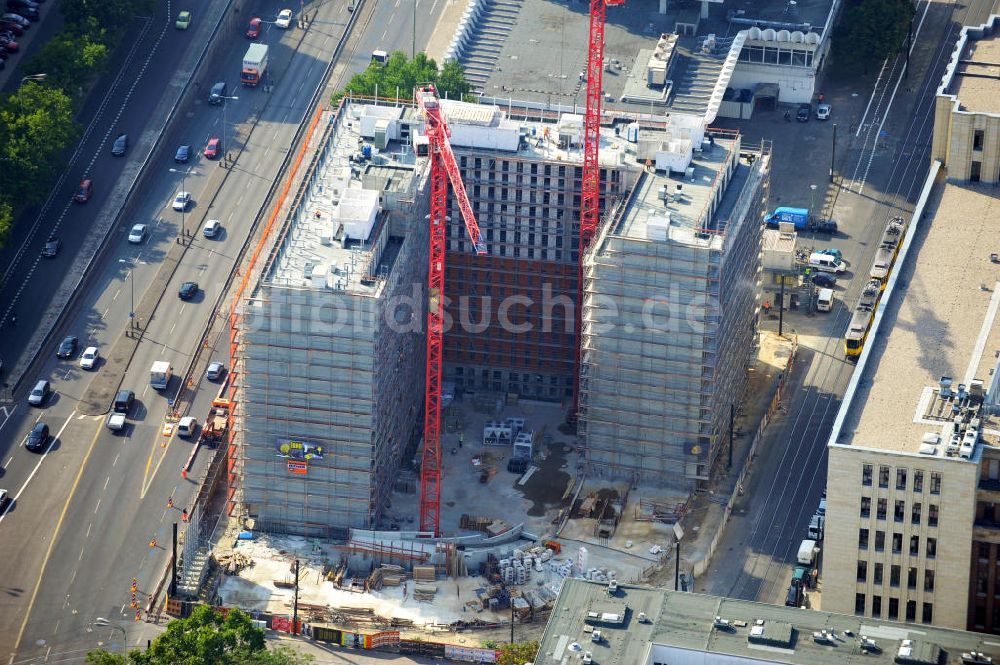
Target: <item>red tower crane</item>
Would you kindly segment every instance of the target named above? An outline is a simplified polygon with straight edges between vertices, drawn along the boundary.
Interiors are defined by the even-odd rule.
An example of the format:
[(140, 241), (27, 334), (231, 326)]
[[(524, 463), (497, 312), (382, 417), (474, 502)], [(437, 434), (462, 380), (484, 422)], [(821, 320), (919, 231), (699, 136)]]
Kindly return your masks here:
[(572, 421), (576, 421), (579, 404), (581, 363), (582, 357), (582, 312), (584, 287), (583, 278), (584, 255), (596, 233), (600, 211), (600, 179), (599, 154), (601, 107), (603, 91), (602, 85), (606, 7), (623, 5), (625, 0), (590, 0), (590, 17), (589, 44), (587, 68), (586, 111), (584, 125), (584, 160), (582, 176), (581, 207), (579, 231), (578, 294), (575, 312), (576, 351), (575, 360), (575, 383), (573, 407), (570, 417)]
[(440, 422), (444, 306), (444, 289), (448, 183), (450, 182), (475, 251), (479, 256), (486, 253), (485, 245), (481, 240), (479, 228), (465, 189), (449, 139), (450, 131), (443, 116), (435, 87), (429, 85), (417, 88), (416, 95), (418, 106), (425, 120), (425, 132), (429, 140), (429, 151), (431, 162), (431, 184), (427, 332), (424, 447), (421, 471), (420, 504), (420, 530), (439, 534), (441, 471)]

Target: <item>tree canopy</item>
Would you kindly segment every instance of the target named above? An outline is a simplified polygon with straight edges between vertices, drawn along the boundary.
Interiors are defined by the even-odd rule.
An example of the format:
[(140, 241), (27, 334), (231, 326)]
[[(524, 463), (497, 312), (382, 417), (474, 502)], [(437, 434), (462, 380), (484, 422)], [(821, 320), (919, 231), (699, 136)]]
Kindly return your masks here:
[(911, 0), (847, 0), (839, 24), (834, 33), (833, 49), (836, 59), (849, 69), (862, 70), (867, 73), (872, 65), (900, 53), (904, 47), (915, 10)]
[(496, 663), (499, 665), (524, 665), (525, 663), (534, 662), (536, 656), (539, 648), (539, 641), (533, 641), (510, 644), (499, 645), (500, 653)]
[[(225, 616), (209, 606), (197, 606), (189, 617), (170, 621), (166, 631), (152, 641), (150, 648), (144, 651), (136, 649), (128, 653), (129, 662), (139, 665), (281, 665), (301, 665), (312, 662), (312, 658), (287, 648), (267, 649), (263, 630), (254, 627), (247, 615), (237, 610), (231, 611)], [(125, 661), (120, 654), (99, 650), (88, 653), (87, 662), (91, 665), (120, 665)]]
[(427, 57), (425, 53), (419, 53), (412, 59), (408, 59), (403, 51), (395, 51), (386, 63), (372, 62), (366, 70), (352, 77), (344, 89), (337, 96), (336, 100), (348, 93), (367, 96), (396, 97), (403, 99), (411, 99), (413, 90), (418, 84), (435, 83), (441, 98), (460, 99), (471, 91), (471, 87), (465, 80), (462, 66), (454, 61), (447, 62), (439, 72), (436, 61)]

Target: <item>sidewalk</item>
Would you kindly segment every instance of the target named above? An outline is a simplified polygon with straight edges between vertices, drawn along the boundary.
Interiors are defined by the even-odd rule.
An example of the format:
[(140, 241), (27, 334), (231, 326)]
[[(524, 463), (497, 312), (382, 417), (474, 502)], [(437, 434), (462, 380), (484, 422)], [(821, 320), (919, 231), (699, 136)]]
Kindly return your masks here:
[(435, 60), (439, 65), (443, 64), (441, 59), (453, 39), (458, 27), (460, 20), (468, 5), (471, 0), (444, 0), (446, 5), (433, 32), (425, 50), (428, 57)]

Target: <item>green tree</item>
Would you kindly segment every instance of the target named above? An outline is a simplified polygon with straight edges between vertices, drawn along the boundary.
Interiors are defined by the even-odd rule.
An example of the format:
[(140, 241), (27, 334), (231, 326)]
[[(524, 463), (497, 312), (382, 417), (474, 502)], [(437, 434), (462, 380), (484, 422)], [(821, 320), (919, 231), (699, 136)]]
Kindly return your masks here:
[(833, 38), (833, 49), (836, 60), (849, 69), (862, 70), (867, 74), (871, 66), (900, 53), (904, 47), (915, 10), (911, 0), (848, 0)]
[(26, 66), (26, 70), (29, 74), (46, 73), (46, 84), (68, 91), (74, 91), (94, 77), (105, 71), (109, 57), (109, 48), (99, 40), (104, 35), (100, 31), (95, 34), (87, 32), (76, 34), (65, 31), (59, 33), (43, 45), (40, 51)]
[(59, 4), (60, 10), (67, 23), (74, 26), (86, 26), (95, 25), (90, 22), (92, 18), (100, 26), (112, 34), (118, 34), (126, 27), (136, 13), (142, 11), (147, 11), (153, 7), (151, 0), (60, 0)]
[[(263, 629), (255, 628), (245, 613), (235, 610), (224, 617), (221, 613), (207, 606), (197, 606), (189, 617), (170, 621), (166, 631), (152, 641), (150, 648), (145, 651), (138, 649), (129, 652), (129, 662), (138, 665), (175, 665), (181, 663), (185, 665), (302, 665), (312, 662), (312, 658), (288, 648), (266, 649)], [(125, 661), (120, 655), (100, 650), (88, 653), (87, 662), (91, 665), (120, 665)]]
[(465, 81), (462, 66), (455, 62), (447, 62), (440, 73), (435, 61), (421, 52), (411, 60), (401, 51), (395, 51), (385, 64), (373, 62), (365, 71), (355, 75), (340, 93), (335, 96), (334, 103), (348, 93), (357, 95), (393, 98), (398, 95), (400, 99), (411, 99), (413, 90), (418, 84), (433, 83), (437, 85), (439, 94), (442, 98), (458, 99), (471, 90), (471, 86)]
[(62, 152), (79, 137), (79, 127), (74, 120), (71, 100), (61, 89), (28, 81), (6, 99), (0, 109), (0, 157), (6, 168), (0, 171), (0, 189), (6, 200), (20, 204), (42, 202), (51, 190), (50, 184), (64, 165)]
[(499, 657), (496, 661), (497, 665), (524, 665), (525, 663), (534, 662), (536, 656), (539, 648), (539, 642), (536, 641), (518, 643), (501, 645)]

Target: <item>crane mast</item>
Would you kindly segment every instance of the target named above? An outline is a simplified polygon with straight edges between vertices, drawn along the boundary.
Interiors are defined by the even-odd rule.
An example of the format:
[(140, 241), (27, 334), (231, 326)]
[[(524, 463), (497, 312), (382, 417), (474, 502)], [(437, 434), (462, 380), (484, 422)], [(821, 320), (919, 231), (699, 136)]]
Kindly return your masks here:
[(586, 110), (584, 122), (584, 159), (582, 177), (581, 206), (579, 231), (578, 291), (575, 318), (576, 346), (575, 351), (575, 383), (573, 407), (570, 416), (571, 422), (576, 422), (579, 404), (581, 363), (582, 357), (582, 314), (584, 287), (583, 274), (584, 255), (596, 233), (600, 212), (600, 174), (599, 155), (601, 108), (603, 91), (602, 86), (606, 6), (624, 5), (624, 0), (591, 0), (588, 59), (587, 65)]
[(435, 87), (429, 84), (416, 89), (417, 105), (425, 120), (425, 131), (429, 141), (429, 154), (431, 162), (431, 185), (429, 250), (426, 376), (425, 403), (424, 448), (421, 469), (420, 496), (420, 531), (439, 533), (441, 473), (440, 419), (443, 350), (444, 292), (448, 190), (450, 182), (473, 246), (478, 255), (486, 254), (486, 250), (449, 140), (450, 133), (442, 112)]

